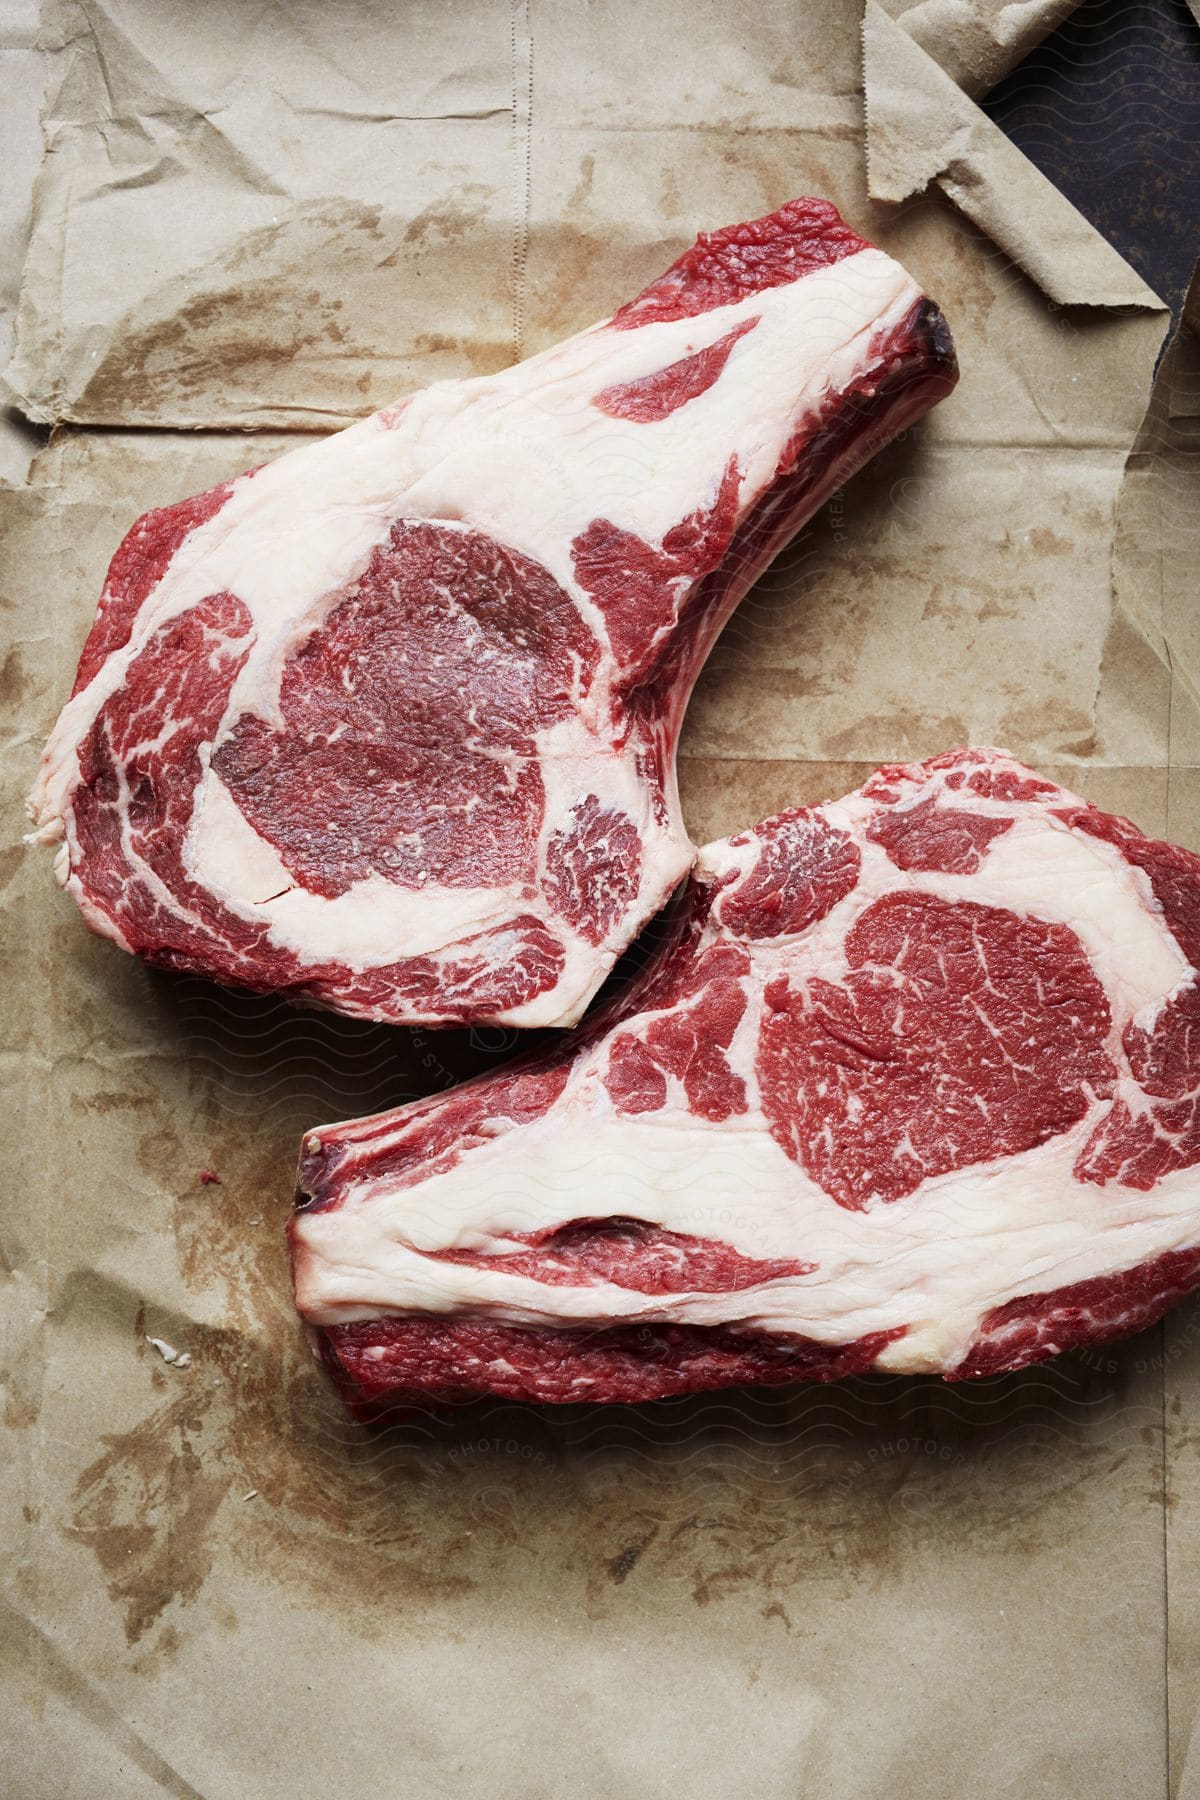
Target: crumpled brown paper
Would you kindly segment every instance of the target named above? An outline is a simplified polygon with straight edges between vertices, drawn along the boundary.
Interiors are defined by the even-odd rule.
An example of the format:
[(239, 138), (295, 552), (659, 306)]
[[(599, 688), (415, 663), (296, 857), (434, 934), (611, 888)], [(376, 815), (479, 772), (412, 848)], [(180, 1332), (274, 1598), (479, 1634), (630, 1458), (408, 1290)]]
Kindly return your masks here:
[(49, 134), (25, 284), (17, 383), (33, 411), (63, 420), (26, 483), (0, 492), (8, 617), (4, 946), (12, 969), (2, 1042), (11, 1101), (4, 1250), (6, 1587), (0, 1630), (8, 1775), (16, 1796), (487, 1795), (885, 1800), (1063, 1794), (1195, 1797), (1199, 1315), (1188, 1307), (1136, 1342), (960, 1390), (894, 1378), (791, 1393), (725, 1394), (635, 1411), (481, 1409), (374, 1438), (347, 1420), (308, 1356), (292, 1308), (282, 1237), (299, 1134), (314, 1122), (437, 1089), (508, 1049), (500, 1034), (404, 1033), (313, 1015), (150, 973), (86, 933), (40, 854), (16, 844), (19, 801), (70, 678), (108, 557), (132, 517), (277, 453), (290, 439), (240, 428), (331, 420), (435, 374), (496, 365), (612, 309), (700, 229), (820, 191), (911, 267), (953, 320), (964, 376), (954, 397), (846, 489), (748, 600), (706, 670), (688, 720), (682, 768), (688, 821), (698, 840), (852, 785), (876, 762), (994, 738), (1146, 827), (1198, 845), (1188, 573), (1197, 488), (1189, 346), (1165, 357), (1144, 428), (1161, 320), (1051, 306), (967, 216), (933, 193), (893, 210), (867, 197), (857, 20), (838, 0), (797, 11), (784, 0), (729, 15), (676, 0), (515, 5), (164, 8), (145, 0), (56, 5), (48, 18)]
[(465, 35), (449, 28), (438, 0), (388, 10), (353, 0), (324, 24), (309, 5), (247, 8), (237, 0), (210, 0), (202, 33), (187, 8), (165, 8), (155, 0), (47, 0), (42, 37), (51, 70), (33, 236), (23, 278), (11, 382), (31, 418), (99, 424), (324, 426), (343, 423), (411, 386), (463, 368), (503, 367), (513, 355), (511, 299), (515, 55), (506, 8), (474, 6)]
[(898, 203), (934, 183), (1057, 303), (1163, 308), (1163, 302), (1104, 238), (976, 105), (972, 96), (984, 92), (1074, 7), (1062, 2), (995, 7), (958, 0), (920, 0), (913, 6), (867, 0), (863, 31), (869, 185), (872, 198)]

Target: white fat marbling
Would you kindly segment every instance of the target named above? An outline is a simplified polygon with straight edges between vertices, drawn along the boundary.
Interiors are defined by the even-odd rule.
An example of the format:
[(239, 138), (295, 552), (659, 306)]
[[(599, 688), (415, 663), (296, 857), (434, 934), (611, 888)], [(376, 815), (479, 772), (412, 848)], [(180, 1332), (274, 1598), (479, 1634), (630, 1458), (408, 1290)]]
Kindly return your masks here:
[[(758, 1107), (754, 1063), (764, 984), (783, 966), (793, 981), (817, 974), (835, 982), (845, 973), (844, 936), (861, 910), (887, 890), (915, 890), (1065, 923), (1080, 937), (1114, 1012), (1109, 1049), (1119, 1060), (1121, 1035), (1132, 1016), (1149, 1023), (1162, 1003), (1191, 973), (1142, 876), (1105, 841), (1071, 831), (1044, 806), (1018, 807), (943, 791), (942, 803), (1019, 816), (1009, 833), (994, 839), (974, 877), (899, 870), (864, 835), (873, 807), (858, 796), (823, 809), (830, 820), (853, 833), (864, 856), (860, 883), (821, 923), (796, 937), (754, 943), (747, 1011), (728, 1057), (747, 1085), (751, 1111), (717, 1126), (691, 1116), (675, 1091), (661, 1112), (632, 1116), (616, 1114), (603, 1083), (611, 1033), (575, 1063), (566, 1092), (545, 1117), (468, 1151), (455, 1168), (404, 1189), (354, 1171), (354, 1147), (364, 1125), (328, 1133), (349, 1147), (347, 1182), (337, 1209), (297, 1217), (297, 1304), (312, 1322), (327, 1324), (397, 1312), (465, 1312), (527, 1324), (668, 1320), (701, 1324), (735, 1322), (837, 1342), (904, 1325), (908, 1333), (879, 1358), (883, 1367), (912, 1371), (950, 1367), (964, 1355), (985, 1313), (1009, 1299), (1123, 1269), (1200, 1240), (1200, 1170), (1182, 1170), (1158, 1181), (1151, 1193), (1076, 1181), (1073, 1164), (1108, 1104), (1097, 1101), (1075, 1128), (1027, 1152), (934, 1177), (907, 1196), (854, 1213), (840, 1207), (777, 1146)], [(423, 1253), (468, 1245), (502, 1251), (506, 1239), (590, 1216), (633, 1216), (679, 1233), (725, 1242), (747, 1257), (815, 1261), (815, 1272), (733, 1293), (651, 1296), (605, 1284), (563, 1288), (505, 1272), (502, 1254), (486, 1269), (436, 1262)], [(725, 840), (701, 853), (700, 870), (724, 875), (753, 869), (758, 846)], [(1120, 1095), (1135, 1113), (1146, 1100), (1126, 1073)], [(1074, 797), (1058, 790), (1048, 805), (1070, 805)]]
[[(297, 1219), (297, 1305), (310, 1323), (331, 1324), (395, 1313), (456, 1313), (539, 1325), (663, 1321), (711, 1325), (732, 1322), (836, 1343), (905, 1325), (908, 1332), (880, 1358), (884, 1367), (915, 1372), (953, 1366), (966, 1351), (984, 1314), (1009, 1299), (1129, 1267), (1200, 1239), (1196, 1172), (1183, 1170), (1160, 1180), (1151, 1197), (1130, 1189), (1079, 1183), (1072, 1164), (1103, 1109), (1098, 1106), (1076, 1129), (1026, 1153), (937, 1177), (906, 1197), (856, 1213), (840, 1208), (777, 1147), (759, 1114), (736, 1129), (696, 1121), (555, 1116), (473, 1150), (456, 1169), (408, 1190)], [(438, 1262), (420, 1251), (473, 1243), (484, 1218), (488, 1238), (594, 1215), (630, 1215), (678, 1232), (724, 1241), (746, 1256), (816, 1262), (816, 1272), (731, 1293), (651, 1295), (607, 1284), (554, 1286), (504, 1272), (503, 1257), (487, 1268)]]
[[(344, 893), (327, 899), (297, 884), (274, 846), (256, 832), (211, 767), (202, 777), (184, 850), (183, 865), (232, 911), (248, 919), (270, 917), (274, 942), (309, 959), (338, 961), (365, 971), (407, 957), (453, 955), (466, 937), (500, 927), (531, 904), (519, 883), (491, 887), (448, 887), (431, 881), (418, 888), (403, 886), (373, 874), (356, 882)], [(644, 845), (653, 835), (648, 793), (634, 766), (635, 741), (623, 756), (612, 755), (577, 716), (568, 718), (539, 736), (537, 752), (547, 798), (537, 854), (544, 860), (547, 840), (588, 794), (631, 818)], [(662, 893), (680, 881), (694, 859), (689, 843), (662, 837), (657, 859), (642, 868), (639, 896), (605, 941), (596, 947), (559, 922), (567, 963), (555, 988), (519, 1009), (519, 1021), (527, 1025), (575, 1022), (620, 949), (661, 904)]]
[[(253, 646), (234, 685), (217, 739), (246, 711), (278, 727), (282, 667), (399, 517), (434, 519), (486, 532), (548, 567), (602, 637), (602, 619), (574, 579), (570, 541), (599, 516), (654, 543), (683, 518), (713, 501), (729, 458), (736, 454), (744, 472), (738, 505), (747, 511), (772, 478), (786, 439), (829, 393), (844, 389), (867, 364), (871, 340), (902, 321), (921, 296), (910, 276), (882, 251), (866, 249), (793, 282), (690, 319), (655, 322), (625, 331), (597, 326), (499, 375), (437, 384), (327, 440), (303, 447), (236, 481), (221, 511), (188, 537), (142, 609), (128, 645), (109, 656), (91, 682), (65, 706), (51, 736), (31, 803), (43, 841), (70, 835), (69, 811), (78, 776), (77, 747), (143, 647), (166, 622), (217, 591), (236, 594), (253, 616)], [(268, 919), (274, 940), (313, 960), (332, 954), (356, 967), (394, 955), (395, 932), (406, 931), (405, 954), (416, 954), (443, 932), (443, 890), (390, 896), (374, 929), (378, 884), (365, 883), (344, 904), (296, 897), (261, 910), (260, 895), (279, 892), (289, 878), (268, 880), (263, 852), (236, 826), (211, 774), (199, 786), (201, 811), (189, 836), (189, 871), (240, 910)], [(612, 418), (590, 404), (597, 391), (651, 373), (715, 341), (750, 317), (759, 323), (735, 344), (724, 372), (711, 388), (662, 421), (640, 423)], [(689, 863), (686, 835), (672, 794), (666, 827), (646, 820), (643, 889), (617, 936), (625, 944)], [(520, 1012), (525, 1024), (565, 1019), (577, 1013), (564, 989)], [(481, 930), (498, 897), (485, 892), (469, 925)], [(612, 670), (600, 669), (594, 700), (602, 710)], [(608, 951), (593, 961), (589, 992), (612, 960)], [(612, 751), (609, 784), (630, 786)]]

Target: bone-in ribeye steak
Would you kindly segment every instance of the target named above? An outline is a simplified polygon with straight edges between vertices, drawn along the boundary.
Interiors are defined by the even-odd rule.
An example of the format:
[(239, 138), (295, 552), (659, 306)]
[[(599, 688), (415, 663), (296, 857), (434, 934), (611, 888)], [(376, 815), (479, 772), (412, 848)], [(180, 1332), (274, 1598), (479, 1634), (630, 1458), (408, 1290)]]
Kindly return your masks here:
[(767, 218), (707, 235), (615, 317), (499, 375), (436, 384), (332, 438), (139, 521), (115, 555), (70, 698), (50, 739), (33, 805), (43, 839), (62, 840), (56, 867), (92, 928), (158, 964), (396, 1022), (566, 1023), (578, 1017), (621, 950), (659, 907), (693, 860), (677, 802), (673, 756), (688, 692), (718, 630), (767, 561), (853, 469), (954, 385), (954, 355), (942, 317), (900, 265), (859, 238), (825, 201), (796, 200)]
[(973, 1378), (1148, 1325), (1200, 1280), (1200, 858), (1087, 805), (997, 750), (964, 750), (918, 765), (886, 767), (845, 801), (784, 814), (704, 850), (659, 951), (635, 989), (601, 1021), (537, 1059), (395, 1112), (315, 1131), (306, 1141), (292, 1239), (297, 1302), (346, 1398), (366, 1413), (399, 1398), (497, 1395), (539, 1401), (648, 1399), (734, 1383), (831, 1378), (870, 1368)]

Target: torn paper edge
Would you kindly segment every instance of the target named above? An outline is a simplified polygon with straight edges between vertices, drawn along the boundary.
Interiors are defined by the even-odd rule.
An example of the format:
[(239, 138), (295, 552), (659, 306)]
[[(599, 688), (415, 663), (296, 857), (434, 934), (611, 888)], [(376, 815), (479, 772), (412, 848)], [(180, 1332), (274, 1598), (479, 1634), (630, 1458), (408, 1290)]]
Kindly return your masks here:
[[(863, 61), (868, 187), (871, 198), (897, 205), (933, 183), (1056, 303), (1112, 307), (1127, 306), (1166, 311), (1165, 304), (1132, 267), (986, 115), (937, 60), (885, 11), (879, 0), (866, 0), (863, 22)], [(962, 67), (948, 36), (943, 61)], [(1013, 41), (1016, 51), (1030, 42), (1028, 34)]]

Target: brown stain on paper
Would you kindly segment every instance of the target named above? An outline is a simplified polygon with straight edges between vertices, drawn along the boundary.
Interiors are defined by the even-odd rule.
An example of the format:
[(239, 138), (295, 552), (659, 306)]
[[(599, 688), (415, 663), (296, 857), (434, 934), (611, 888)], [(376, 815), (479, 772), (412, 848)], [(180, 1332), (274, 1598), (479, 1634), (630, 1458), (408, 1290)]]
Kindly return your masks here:
[(90, 379), (78, 405), (85, 416), (117, 422), (132, 408), (136, 414), (170, 394), (185, 399), (209, 386), (214, 367), (220, 367), (228, 381), (269, 390), (272, 378), (324, 342), (336, 345), (344, 334), (334, 315), (338, 303), (325, 302), (315, 290), (301, 297), (303, 310), (297, 310), (296, 295), (281, 295), (276, 281), (268, 278), (219, 288), (183, 303), (167, 317), (118, 340)]
[(228, 1486), (222, 1476), (205, 1471), (200, 1441), (212, 1395), (188, 1391), (130, 1431), (101, 1438), (106, 1450), (80, 1475), (74, 1490), (75, 1507), (68, 1532), (93, 1550), (105, 1578), (109, 1597), (123, 1612), (126, 1641), (137, 1644), (173, 1601), (187, 1603), (197, 1596), (208, 1569), (211, 1528)]
[(32, 1399), (10, 1390), (6, 1396), (3, 1417), (4, 1426), (10, 1430), (27, 1430), (37, 1423), (40, 1413), (39, 1405)]
[(20, 649), (15, 647), (8, 652), (0, 669), (0, 704), (7, 708), (15, 708), (23, 699), (30, 688), (30, 680), (24, 669)]
[(1012, 745), (1016, 754), (1033, 761), (1045, 761), (1064, 756), (1088, 758), (1095, 753), (1096, 731), (1094, 718), (1068, 702), (1052, 697), (1041, 702), (1014, 707), (1003, 715), (1000, 726), (1001, 740)]
[[(337, 415), (354, 416), (415, 384), (442, 377), (495, 371), (511, 360), (511, 343), (483, 330), (480, 308), (471, 308), (472, 329), (442, 338), (435, 319), (414, 307), (409, 325), (394, 323), (385, 302), (387, 286), (403, 266), (430, 258), (430, 289), (455, 282), (454, 269), (470, 255), (475, 281), (492, 267), (503, 287), (490, 316), (507, 321), (511, 275), (509, 228), (494, 222), (495, 191), (483, 182), (464, 182), (410, 219), (382, 219), (381, 208), (317, 203), (295, 207), (279, 221), (248, 232), (203, 268), (172, 280), (140, 303), (138, 323), (111, 337), (70, 405), (70, 416), (89, 423), (204, 422), (215, 403), (226, 420), (230, 408), (298, 416), (305, 427)], [(437, 339), (446, 356), (431, 372), (419, 363)], [(363, 252), (363, 236), (387, 252)], [(221, 393), (214, 392), (214, 371), (220, 371)]]
[[(107, 1434), (79, 1480), (65, 1531), (93, 1553), (129, 1641), (153, 1668), (164, 1631), (180, 1646), (192, 1630), (236, 1629), (237, 1594), (247, 1582), (281, 1589), (367, 1639), (407, 1629), (453, 1628), (460, 1609), (495, 1592), (599, 1621), (652, 1601), (679, 1622), (741, 1604), (787, 1609), (797, 1586), (819, 1579), (846, 1593), (894, 1581), (921, 1543), (989, 1544), (992, 1556), (1024, 1558), (1034, 1544), (1052, 1551), (1077, 1529), (1079, 1498), (1115, 1453), (1110, 1426), (1134, 1376), (1136, 1350), (1103, 1376), (1068, 1365), (964, 1393), (934, 1382), (856, 1381), (837, 1388), (719, 1394), (647, 1408), (526, 1408), (493, 1404), (415, 1417), (375, 1433), (351, 1421), (312, 1357), (293, 1307), (283, 1230), (303, 1119), (294, 1110), (240, 1111), (182, 1067), (177, 1090), (160, 1074), (152, 1120), (135, 1113), (139, 1170), (165, 1193), (180, 1278), (197, 1299), (196, 1318), (181, 1320), (127, 1294), (129, 1337), (147, 1374), (146, 1416), (130, 1428)], [(144, 1339), (160, 1335), (193, 1357), (187, 1370), (164, 1364)], [(1048, 1426), (1059, 1449), (1052, 1459), (1040, 1450)], [(203, 1166), (220, 1170), (220, 1185), (199, 1182)]]
[(590, 199), (593, 189), (595, 170), (595, 156), (589, 152), (580, 159), (578, 179), (566, 201), (565, 212), (569, 218), (583, 208)]
[[(144, 302), (144, 313), (156, 313), (149, 323), (114, 337), (81, 391), (72, 413), (90, 422), (126, 424), (164, 408), (191, 419), (217, 368), (229, 389), (271, 395), (275, 407), (287, 410), (288, 371), (296, 361), (313, 352), (346, 367), (344, 402), (353, 411), (358, 383), (348, 373), (355, 363), (364, 364), (361, 381), (370, 381), (365, 365), (376, 359), (371, 352), (347, 344), (345, 326), (339, 319), (345, 298), (301, 286), (306, 268), (319, 267), (335, 280), (343, 272), (349, 280), (362, 261), (358, 240), (364, 232), (375, 240), (382, 236), (379, 207), (313, 206), (246, 234), (203, 272), (170, 283)], [(270, 271), (254, 277), (246, 270)]]
[(102, 1116), (114, 1111), (144, 1111), (152, 1105), (150, 1097), (144, 1094), (122, 1090), (100, 1090), (86, 1095), (71, 1094), (70, 1104), (73, 1111), (84, 1114), (91, 1112)]
[(627, 1543), (623, 1549), (608, 1562), (608, 1569), (611, 1580), (616, 1585), (622, 1584), (634, 1570), (657, 1534), (657, 1527), (652, 1527), (649, 1531)]
[[(439, 240), (459, 240), (475, 230), (488, 216), (491, 200), (491, 189), (482, 183), (464, 183), (452, 194), (430, 204), (411, 220), (403, 233), (403, 244), (411, 246)], [(401, 252), (399, 248), (386, 258), (381, 266), (390, 268), (400, 260)]]
[(1029, 535), (1030, 546), (1041, 555), (1060, 556), (1071, 556), (1075, 550), (1074, 542), (1049, 527), (1041, 526), (1031, 528)]
[[(80, 1475), (66, 1532), (94, 1552), (131, 1645), (140, 1642), (172, 1608), (171, 1630), (179, 1631), (177, 1608), (195, 1601), (216, 1558), (228, 1551), (255, 1576), (354, 1611), (359, 1631), (370, 1636), (397, 1607), (432, 1606), (471, 1592), (476, 1582), (463, 1568), (479, 1502), (431, 1521), (424, 1506), (430, 1487), (419, 1461), (380, 1454), (378, 1440), (348, 1419), (314, 1366), (292, 1305), (282, 1225), (289, 1209), (297, 1134), (235, 1131), (211, 1109), (212, 1122), (225, 1132), (206, 1141), (206, 1157), (223, 1169), (221, 1185), (194, 1183), (174, 1200), (173, 1225), (182, 1279), (196, 1294), (221, 1291), (222, 1324), (157, 1325), (151, 1308), (137, 1306), (130, 1331), (157, 1390), (184, 1383), (183, 1393), (150, 1411), (133, 1429), (101, 1437), (105, 1450)], [(173, 1127), (144, 1132), (136, 1156), (141, 1169), (165, 1186), (178, 1185), (179, 1170), (195, 1162)], [(144, 1340), (160, 1334), (193, 1357), (187, 1370), (164, 1366)]]
[(0, 850), (0, 891), (7, 887), (25, 860), (25, 846), (18, 844)]

